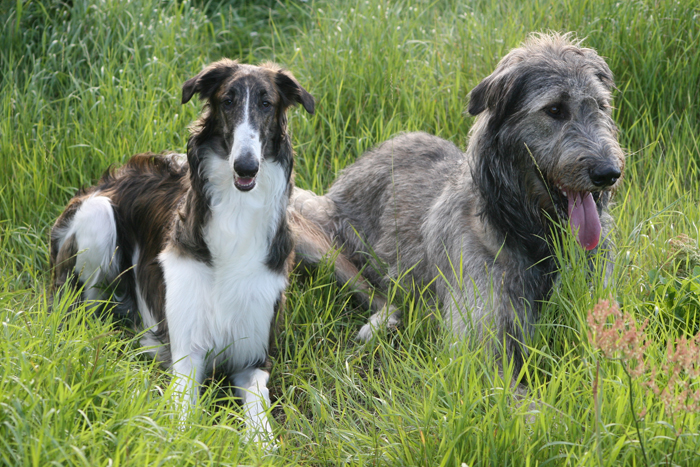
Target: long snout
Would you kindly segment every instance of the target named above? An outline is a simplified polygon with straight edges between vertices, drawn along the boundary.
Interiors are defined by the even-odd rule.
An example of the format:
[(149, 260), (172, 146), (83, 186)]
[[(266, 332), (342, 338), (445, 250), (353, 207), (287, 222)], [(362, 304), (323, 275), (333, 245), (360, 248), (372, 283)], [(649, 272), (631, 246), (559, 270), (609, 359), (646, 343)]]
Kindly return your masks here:
[(230, 155), (230, 162), (233, 173), (234, 186), (241, 191), (251, 191), (255, 186), (257, 176), (262, 158), (262, 146), (259, 131), (252, 127), (248, 121), (244, 121), (235, 128), (234, 135), (234, 139), (232, 149)]
[(579, 110), (580, 114), (578, 119), (572, 124), (570, 136), (567, 146), (572, 155), (587, 166), (587, 173), (592, 192), (594, 188), (605, 189), (612, 186), (621, 178), (625, 163), (623, 151), (617, 140), (617, 129), (611, 117), (606, 113), (598, 108), (597, 103), (584, 102)]

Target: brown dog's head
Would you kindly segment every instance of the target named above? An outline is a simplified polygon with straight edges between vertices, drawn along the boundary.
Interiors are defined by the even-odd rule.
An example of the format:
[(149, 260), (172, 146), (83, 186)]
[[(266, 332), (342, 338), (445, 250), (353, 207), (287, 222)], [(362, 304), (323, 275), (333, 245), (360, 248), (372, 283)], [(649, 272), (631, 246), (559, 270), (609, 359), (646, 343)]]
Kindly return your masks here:
[[(286, 109), (299, 102), (309, 114), (314, 114), (314, 99), (289, 72), (272, 63), (265, 63), (260, 66), (246, 65), (226, 58), (207, 66), (201, 73), (183, 83), (182, 102), (186, 103), (196, 94), (207, 101), (207, 109), (194, 127), (193, 135), (188, 146), (188, 157), (191, 165), (198, 165), (203, 150), (211, 150), (219, 157), (229, 162), (234, 186), (241, 191), (249, 191), (255, 188), (257, 175), (263, 160), (277, 161), (281, 157), (291, 157), (291, 151), (281, 151), (280, 147), (286, 142)], [(189, 154), (194, 147), (196, 154)]]

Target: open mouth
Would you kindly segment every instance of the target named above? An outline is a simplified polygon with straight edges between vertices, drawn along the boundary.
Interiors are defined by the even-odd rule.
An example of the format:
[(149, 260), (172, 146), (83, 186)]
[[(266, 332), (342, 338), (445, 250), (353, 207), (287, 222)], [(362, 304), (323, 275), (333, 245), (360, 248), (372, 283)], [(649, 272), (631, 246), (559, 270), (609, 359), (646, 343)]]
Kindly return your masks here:
[(234, 174), (234, 186), (239, 190), (245, 192), (252, 190), (256, 184), (256, 177), (239, 177)]
[(553, 185), (555, 189), (553, 195), (557, 212), (561, 218), (568, 218), (571, 231), (581, 246), (587, 250), (592, 250), (599, 244), (601, 233), (601, 224), (596, 202), (600, 196), (600, 192), (579, 192), (568, 189), (557, 183)]

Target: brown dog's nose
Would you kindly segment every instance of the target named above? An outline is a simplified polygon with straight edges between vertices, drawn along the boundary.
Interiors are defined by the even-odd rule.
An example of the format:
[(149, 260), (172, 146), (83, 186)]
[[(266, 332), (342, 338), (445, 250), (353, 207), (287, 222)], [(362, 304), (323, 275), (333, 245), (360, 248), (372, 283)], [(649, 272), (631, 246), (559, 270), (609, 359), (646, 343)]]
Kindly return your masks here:
[(256, 160), (254, 156), (247, 154), (235, 159), (233, 167), (238, 176), (246, 178), (250, 177), (251, 178), (255, 177), (259, 169), (259, 165)]

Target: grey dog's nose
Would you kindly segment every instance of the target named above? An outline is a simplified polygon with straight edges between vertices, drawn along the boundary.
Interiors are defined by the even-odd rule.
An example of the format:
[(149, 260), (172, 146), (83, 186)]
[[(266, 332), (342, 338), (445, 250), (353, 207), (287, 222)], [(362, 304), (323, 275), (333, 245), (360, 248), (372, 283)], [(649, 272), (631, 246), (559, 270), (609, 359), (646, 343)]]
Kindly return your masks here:
[(605, 166), (593, 168), (589, 172), (590, 177), (593, 184), (598, 187), (605, 187), (613, 185), (619, 178), (622, 172), (615, 166), (609, 165), (610, 166)]

